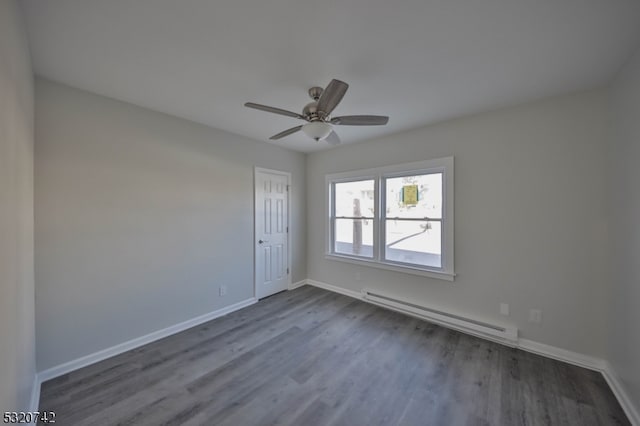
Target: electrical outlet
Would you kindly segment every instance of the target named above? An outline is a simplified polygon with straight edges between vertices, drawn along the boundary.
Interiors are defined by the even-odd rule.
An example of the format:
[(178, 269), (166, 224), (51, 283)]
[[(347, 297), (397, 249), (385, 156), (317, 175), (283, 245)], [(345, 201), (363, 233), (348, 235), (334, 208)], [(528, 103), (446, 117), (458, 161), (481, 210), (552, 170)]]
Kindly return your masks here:
[(532, 323), (540, 324), (542, 321), (542, 311), (538, 309), (531, 309), (529, 312), (529, 322)]
[(500, 314), (506, 316), (508, 316), (510, 313), (509, 308), (509, 304), (505, 303), (500, 303)]
[(221, 285), (219, 288), (219, 296), (223, 296), (227, 295), (227, 289), (226, 285)]

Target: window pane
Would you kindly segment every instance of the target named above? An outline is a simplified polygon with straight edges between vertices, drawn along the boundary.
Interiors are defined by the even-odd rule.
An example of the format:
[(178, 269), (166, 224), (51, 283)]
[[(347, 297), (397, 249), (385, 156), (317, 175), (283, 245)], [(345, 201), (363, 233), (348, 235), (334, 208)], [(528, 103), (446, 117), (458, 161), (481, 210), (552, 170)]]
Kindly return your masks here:
[(373, 221), (365, 219), (335, 219), (335, 238), (334, 251), (338, 253), (368, 257), (373, 257)]
[(439, 268), (442, 267), (441, 258), (442, 247), (441, 228), (441, 222), (437, 221), (406, 221), (390, 219), (386, 221), (385, 259), (387, 260)]
[(357, 216), (374, 217), (374, 180), (362, 180), (360, 181), (335, 183), (335, 212), (336, 216), (343, 216), (352, 217)]
[(442, 193), (443, 187), (442, 183), (443, 173), (433, 173), (435, 174), (416, 175), (391, 178), (386, 178), (386, 216), (391, 218), (395, 217), (404, 218), (442, 218)]

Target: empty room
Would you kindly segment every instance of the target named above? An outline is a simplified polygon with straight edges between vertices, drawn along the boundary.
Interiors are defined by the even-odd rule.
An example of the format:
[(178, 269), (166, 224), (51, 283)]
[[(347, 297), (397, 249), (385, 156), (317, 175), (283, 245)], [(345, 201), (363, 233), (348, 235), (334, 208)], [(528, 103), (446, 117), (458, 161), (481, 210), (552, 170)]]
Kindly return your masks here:
[(640, 426), (640, 18), (638, 0), (427, 0), (318, 2), (285, 0), (0, 0), (0, 412), (3, 424), (114, 425), (630, 425)]

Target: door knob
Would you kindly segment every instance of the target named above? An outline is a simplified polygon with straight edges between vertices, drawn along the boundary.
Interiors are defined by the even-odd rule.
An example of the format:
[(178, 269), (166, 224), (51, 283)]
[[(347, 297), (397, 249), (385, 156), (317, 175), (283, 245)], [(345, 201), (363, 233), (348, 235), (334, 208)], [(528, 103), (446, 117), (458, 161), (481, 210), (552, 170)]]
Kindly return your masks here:
[(268, 240), (264, 240), (260, 239), (258, 242), (260, 244), (264, 244), (262, 243), (268, 242)]

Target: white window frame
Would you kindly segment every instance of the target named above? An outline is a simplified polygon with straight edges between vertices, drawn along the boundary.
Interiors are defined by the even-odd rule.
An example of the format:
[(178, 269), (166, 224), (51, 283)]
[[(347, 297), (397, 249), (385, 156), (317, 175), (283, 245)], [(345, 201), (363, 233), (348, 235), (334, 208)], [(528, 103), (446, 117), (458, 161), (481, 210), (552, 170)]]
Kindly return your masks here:
[[(449, 281), (453, 281), (455, 277), (454, 266), (454, 157), (446, 157), (424, 161), (407, 163), (375, 168), (325, 175), (326, 205), (325, 258), (360, 265), (430, 277)], [(442, 173), (443, 177), (442, 247), (441, 260), (441, 267), (437, 268), (384, 260), (384, 238), (380, 233), (384, 231), (386, 206), (386, 196), (385, 179), (388, 178), (433, 173)], [(359, 180), (374, 180), (374, 200), (375, 210), (373, 222), (373, 258), (335, 252), (333, 220), (335, 220), (333, 187), (335, 183), (349, 182)]]

